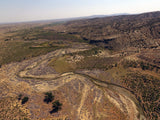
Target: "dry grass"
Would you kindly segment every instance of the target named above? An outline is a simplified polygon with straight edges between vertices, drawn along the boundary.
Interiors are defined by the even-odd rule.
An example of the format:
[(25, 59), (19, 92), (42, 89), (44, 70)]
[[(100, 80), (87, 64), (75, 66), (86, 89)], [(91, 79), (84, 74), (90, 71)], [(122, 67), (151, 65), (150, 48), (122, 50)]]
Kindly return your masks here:
[(51, 65), (57, 72), (62, 73), (69, 72), (73, 71), (76, 67), (76, 66), (73, 62), (72, 64), (67, 62), (66, 59), (66, 57), (58, 57), (60, 58), (55, 58), (50, 61), (49, 65)]
[(12, 119), (16, 120), (17, 118), (17, 120), (21, 119), (25, 120), (29, 120), (29, 111), (24, 107), (26, 106), (22, 106), (20, 101), (17, 100), (17, 98), (4, 98), (6, 99), (1, 99), (0, 102), (0, 114), (1, 112), (0, 117), (0, 119), (10, 120), (14, 120)]

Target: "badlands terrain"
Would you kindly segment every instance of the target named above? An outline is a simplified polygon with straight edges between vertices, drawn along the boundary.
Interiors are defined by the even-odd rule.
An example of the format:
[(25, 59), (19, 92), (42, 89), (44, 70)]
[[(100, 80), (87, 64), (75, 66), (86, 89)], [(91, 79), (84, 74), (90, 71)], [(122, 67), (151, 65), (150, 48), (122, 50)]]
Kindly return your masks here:
[(155, 12), (137, 15), (118, 16), (101, 18), (78, 20), (67, 22), (58, 22), (22, 23), (3, 25), (0, 26), (0, 105), (0, 119), (9, 120), (94, 120), (160, 120), (160, 60), (160, 20), (160, 12)]

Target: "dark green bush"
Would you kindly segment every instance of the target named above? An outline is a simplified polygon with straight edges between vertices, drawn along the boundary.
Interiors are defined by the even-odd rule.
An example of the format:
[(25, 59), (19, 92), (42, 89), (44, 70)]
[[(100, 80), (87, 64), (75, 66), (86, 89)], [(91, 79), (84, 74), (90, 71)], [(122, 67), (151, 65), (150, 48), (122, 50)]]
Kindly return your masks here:
[(53, 104), (52, 108), (53, 108), (51, 112), (50, 110), (50, 113), (54, 113), (59, 111), (57, 110), (61, 110), (62, 103), (59, 102), (59, 100), (57, 100), (52, 103)]
[(25, 104), (28, 100), (29, 98), (28, 97), (24, 97), (22, 100), (22, 104)]
[(48, 103), (53, 101), (54, 97), (51, 92), (46, 92), (45, 94), (44, 103), (45, 101), (48, 105)]
[(18, 100), (21, 100), (22, 98), (22, 94), (19, 94), (18, 96)]

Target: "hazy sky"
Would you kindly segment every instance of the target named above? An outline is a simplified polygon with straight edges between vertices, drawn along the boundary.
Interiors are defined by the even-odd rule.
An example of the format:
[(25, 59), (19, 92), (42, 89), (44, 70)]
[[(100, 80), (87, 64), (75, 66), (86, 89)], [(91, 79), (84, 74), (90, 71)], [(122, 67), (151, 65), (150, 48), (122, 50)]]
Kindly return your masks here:
[(23, 21), (42, 20), (51, 19), (66, 18), (83, 16), (96, 15), (103, 15), (119, 13), (139, 13), (153, 11), (160, 11), (160, 0), (0, 0), (0, 22), (14, 22)]

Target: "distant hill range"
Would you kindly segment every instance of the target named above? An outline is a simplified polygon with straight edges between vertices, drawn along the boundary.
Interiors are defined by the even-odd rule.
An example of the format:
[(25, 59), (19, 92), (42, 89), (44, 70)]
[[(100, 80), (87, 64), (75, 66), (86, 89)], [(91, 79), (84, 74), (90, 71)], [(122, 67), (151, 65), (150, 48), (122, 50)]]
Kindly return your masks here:
[(92, 16), (87, 19), (75, 20), (70, 21), (64, 24), (59, 27), (51, 28), (53, 29), (60, 32), (64, 32), (70, 34), (74, 34), (79, 36), (83, 39), (91, 43), (92, 44), (94, 44), (102, 46), (106, 48), (117, 50), (121, 49), (125, 49), (129, 47), (146, 48), (155, 48), (159, 46), (160, 44), (160, 13), (158, 10), (157, 12), (153, 12), (140, 14), (132, 15), (122, 15), (106, 16), (108, 17), (102, 16)]
[(111, 16), (126, 15), (130, 15), (127, 13), (117, 13), (117, 14), (103, 15), (97, 15), (85, 16), (79, 17), (65, 18), (56, 19), (42, 20), (27, 21), (17, 22), (1, 22), (0, 25), (7, 24), (13, 24), (26, 23), (26, 24), (30, 23), (34, 24), (35, 23), (43, 23), (58, 22), (65, 22), (73, 20), (88, 19), (95, 18), (99, 18)]

